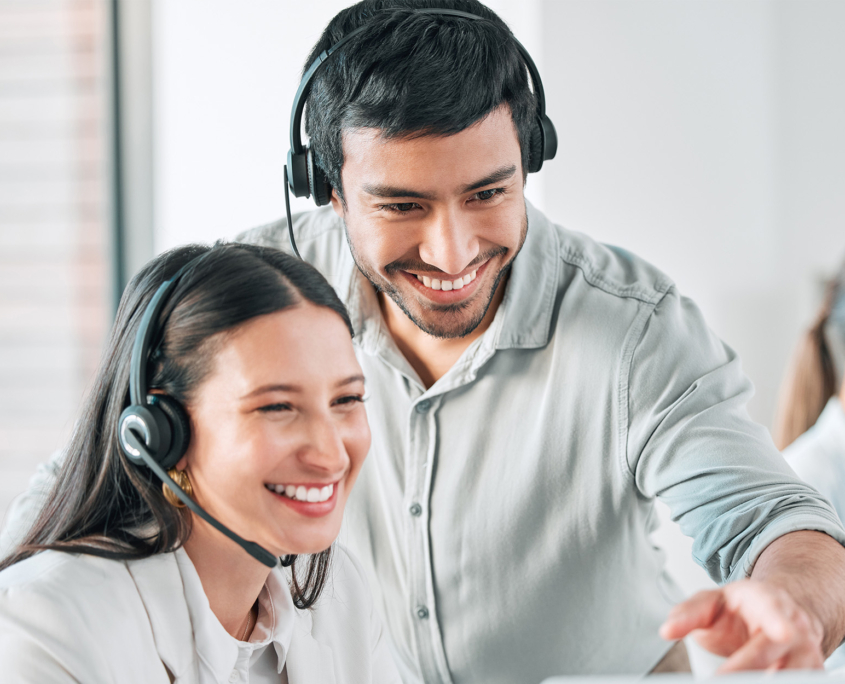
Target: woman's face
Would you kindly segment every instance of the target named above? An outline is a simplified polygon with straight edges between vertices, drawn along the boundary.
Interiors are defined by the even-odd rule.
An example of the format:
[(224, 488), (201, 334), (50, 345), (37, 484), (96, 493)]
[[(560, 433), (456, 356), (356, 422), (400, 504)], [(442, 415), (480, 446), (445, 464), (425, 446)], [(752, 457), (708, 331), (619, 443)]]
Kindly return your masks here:
[(293, 308), (251, 319), (226, 337), (214, 357), (212, 371), (195, 392), (188, 409), (192, 429), (190, 447), (178, 467), (187, 467), (197, 502), (235, 532), (278, 555), (316, 553), (329, 547), (339, 532), (344, 506), (370, 445), (370, 433), (363, 402), (364, 382), (345, 322), (333, 311), (306, 302)]

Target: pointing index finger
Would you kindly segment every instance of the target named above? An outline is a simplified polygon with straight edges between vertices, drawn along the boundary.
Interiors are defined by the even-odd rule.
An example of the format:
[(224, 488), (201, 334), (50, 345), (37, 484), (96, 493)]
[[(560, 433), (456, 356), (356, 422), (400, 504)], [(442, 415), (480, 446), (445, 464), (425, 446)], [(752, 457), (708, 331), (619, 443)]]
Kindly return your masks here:
[(725, 599), (722, 589), (700, 591), (689, 599), (675, 606), (661, 627), (659, 631), (661, 637), (668, 640), (676, 640), (684, 637), (692, 631), (698, 629), (705, 629), (714, 623), (725, 606)]

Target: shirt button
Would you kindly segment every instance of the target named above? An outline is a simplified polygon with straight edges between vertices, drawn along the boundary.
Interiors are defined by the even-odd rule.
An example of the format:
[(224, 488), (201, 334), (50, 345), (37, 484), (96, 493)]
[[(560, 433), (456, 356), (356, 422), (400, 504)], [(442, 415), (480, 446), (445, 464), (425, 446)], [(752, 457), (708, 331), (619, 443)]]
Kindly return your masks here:
[(429, 411), (431, 407), (431, 401), (426, 399), (421, 401), (416, 404), (415, 409), (418, 414), (423, 414)]
[(238, 682), (240, 678), (238, 672), (233, 670), (229, 677), (229, 682)]
[(424, 606), (418, 606), (416, 612), (417, 617), (422, 620), (429, 618), (429, 610)]
[(422, 506), (418, 503), (414, 503), (410, 506), (409, 511), (412, 516), (417, 517), (422, 514)]

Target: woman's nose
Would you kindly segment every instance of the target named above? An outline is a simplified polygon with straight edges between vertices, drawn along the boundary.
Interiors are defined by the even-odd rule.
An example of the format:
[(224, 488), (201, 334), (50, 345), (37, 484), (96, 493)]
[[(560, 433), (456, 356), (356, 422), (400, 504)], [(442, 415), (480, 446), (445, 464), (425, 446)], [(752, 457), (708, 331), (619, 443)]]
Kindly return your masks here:
[(329, 417), (309, 420), (305, 448), (301, 450), (300, 457), (304, 463), (311, 467), (328, 473), (339, 474), (345, 470), (348, 466), (349, 459), (341, 433), (336, 421)]

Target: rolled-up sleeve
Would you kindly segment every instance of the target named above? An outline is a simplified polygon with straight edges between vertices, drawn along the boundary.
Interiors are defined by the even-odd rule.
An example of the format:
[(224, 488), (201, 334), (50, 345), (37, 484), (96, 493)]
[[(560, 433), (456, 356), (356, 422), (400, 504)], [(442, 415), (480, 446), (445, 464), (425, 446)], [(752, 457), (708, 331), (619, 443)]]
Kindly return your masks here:
[(709, 330), (698, 308), (671, 288), (646, 318), (620, 383), (627, 398), (627, 464), (641, 493), (647, 497), (657, 496), (666, 503), (683, 533), (694, 539), (693, 557), (717, 583), (747, 577), (761, 552), (776, 538), (797, 530), (821, 530), (845, 545), (845, 533), (833, 509), (819, 493), (797, 477), (774, 446), (767, 430), (750, 419), (746, 407), (754, 388), (742, 372), (738, 356)]

